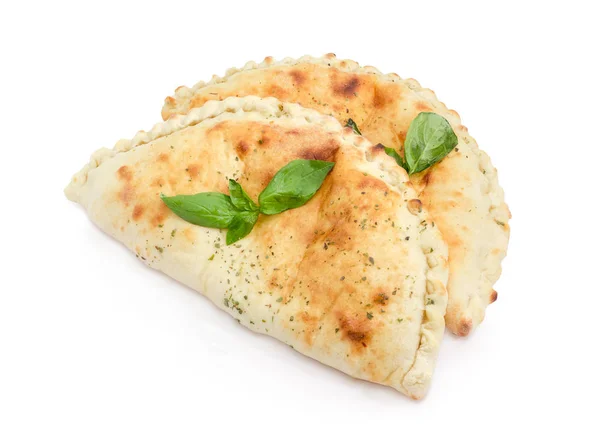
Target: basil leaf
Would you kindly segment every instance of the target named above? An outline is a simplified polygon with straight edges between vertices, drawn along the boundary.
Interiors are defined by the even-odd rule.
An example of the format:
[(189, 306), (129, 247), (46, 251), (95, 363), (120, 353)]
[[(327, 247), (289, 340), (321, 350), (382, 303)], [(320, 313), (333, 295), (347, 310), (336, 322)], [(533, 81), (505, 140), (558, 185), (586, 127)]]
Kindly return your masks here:
[(357, 125), (353, 120), (349, 118), (346, 123), (345, 127), (348, 127), (352, 128), (355, 134), (362, 135)]
[(258, 218), (258, 211), (252, 212), (245, 212), (241, 213), (235, 217), (230, 225), (229, 224), (228, 231), (226, 237), (226, 244), (229, 245), (243, 238), (249, 234), (252, 230)]
[(395, 149), (387, 147), (384, 146), (384, 150), (386, 154), (393, 158), (399, 166), (406, 170), (408, 173), (408, 166), (404, 160), (397, 152)]
[(161, 194), (162, 201), (177, 215), (183, 219), (193, 224), (206, 227), (223, 229), (228, 227), (240, 212), (233, 204), (229, 196), (221, 193), (213, 192), (206, 192), (193, 195), (180, 195), (169, 197)]
[(440, 115), (429, 112), (422, 112), (410, 123), (405, 142), (405, 156), (409, 174), (420, 172), (436, 163), (445, 157), (457, 144), (458, 140), (448, 121)]
[(231, 200), (234, 206), (238, 209), (244, 211), (257, 211), (258, 207), (250, 198), (239, 183), (234, 180), (229, 179), (229, 191)]
[(325, 178), (334, 166), (335, 163), (317, 160), (293, 160), (277, 172), (271, 181), (259, 196), (259, 200), (260, 212), (268, 215), (277, 214), (289, 209), (297, 208), (305, 204), (317, 191), (321, 186)]
[[(161, 199), (176, 215), (193, 224), (206, 227), (223, 229), (227, 227), (226, 243), (229, 245), (245, 237), (251, 232), (259, 217), (259, 208), (244, 191), (240, 184), (233, 180), (229, 180), (229, 187), (230, 195), (214, 192), (209, 192), (192, 195), (179, 195), (170, 197), (160, 194)], [(318, 190), (327, 175), (333, 167), (334, 163), (316, 160), (294, 160), (278, 171), (268, 185), (259, 196), (260, 212), (267, 214), (275, 214), (301, 206), (309, 200)]]

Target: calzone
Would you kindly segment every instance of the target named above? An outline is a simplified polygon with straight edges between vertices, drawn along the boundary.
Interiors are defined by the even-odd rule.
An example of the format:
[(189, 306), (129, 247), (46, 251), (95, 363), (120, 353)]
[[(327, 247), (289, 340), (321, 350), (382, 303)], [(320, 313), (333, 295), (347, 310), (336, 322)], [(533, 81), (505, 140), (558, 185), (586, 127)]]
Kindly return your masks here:
[[(379, 146), (341, 126), (337, 120), (294, 104), (285, 104), (273, 98), (244, 97), (208, 102), (184, 115), (173, 118), (110, 149), (99, 149), (65, 189), (68, 198), (82, 205), (93, 222), (132, 251), (141, 261), (198, 291), (251, 330), (273, 336), (302, 353), (354, 377), (390, 386), (415, 399), (422, 397), (429, 385), (444, 327), (444, 317), (447, 301), (447, 247), (403, 170)], [(318, 191), (304, 206), (274, 215), (260, 217), (250, 235), (227, 247), (225, 231), (193, 225), (176, 216), (161, 200), (160, 195), (193, 194), (212, 191), (228, 194), (227, 179), (237, 180), (254, 201), (279, 169), (294, 159), (318, 159), (336, 163)]]

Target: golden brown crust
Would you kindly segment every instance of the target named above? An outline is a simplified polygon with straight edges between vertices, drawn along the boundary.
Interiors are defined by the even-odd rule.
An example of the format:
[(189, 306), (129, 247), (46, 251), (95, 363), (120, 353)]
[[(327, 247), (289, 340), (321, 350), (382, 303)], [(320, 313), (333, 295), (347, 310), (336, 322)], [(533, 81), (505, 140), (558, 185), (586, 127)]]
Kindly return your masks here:
[(246, 95), (273, 96), (284, 101), (294, 102), (333, 116), (343, 123), (351, 116), (368, 139), (387, 146), (400, 148), (404, 142), (408, 125), (419, 112), (432, 111), (444, 116), (452, 125), (459, 139), (457, 149), (438, 165), (410, 178), (419, 192), (419, 198), (438, 224), (450, 247), (449, 305), (446, 320), (449, 329), (459, 335), (464, 335), (467, 326), (469, 331), (482, 321), (492, 287), (501, 272), (500, 264), (506, 252), (509, 234), (508, 222), (510, 215), (498, 182), (496, 171), (486, 154), (480, 150), (455, 111), (449, 109), (437, 99), (433, 91), (423, 88), (414, 79), (402, 79), (396, 74), (383, 74), (373, 67), (361, 67), (357, 62), (337, 59), (332, 53), (320, 58), (306, 57), (276, 61), (269, 57), (259, 64), (250, 61), (241, 69), (230, 69), (224, 77), (215, 77), (208, 83), (200, 82), (191, 88), (179, 87), (174, 97), (167, 98), (162, 114), (164, 119), (186, 112), (210, 99)]
[[(428, 386), (443, 329), (443, 315), (447, 300), (444, 282), (447, 277), (446, 249), (442, 239), (424, 210), (411, 213), (406, 204), (417, 197), (406, 176), (382, 150), (373, 151), (371, 142), (341, 127), (335, 119), (278, 100), (247, 97), (209, 103), (185, 116), (155, 126), (149, 133), (141, 132), (132, 140), (119, 142), (113, 151), (100, 150), (67, 188), (67, 196), (80, 202), (100, 227), (124, 243), (145, 262), (203, 293), (250, 329), (272, 335), (308, 355), (356, 377), (391, 386), (416, 399), (423, 396)], [(306, 206), (271, 217), (261, 217), (250, 236), (226, 248), (222, 231), (189, 225), (168, 211), (158, 196), (213, 191), (227, 192), (227, 178), (236, 178), (254, 200), (279, 168), (298, 157), (332, 160), (337, 164), (317, 194)]]

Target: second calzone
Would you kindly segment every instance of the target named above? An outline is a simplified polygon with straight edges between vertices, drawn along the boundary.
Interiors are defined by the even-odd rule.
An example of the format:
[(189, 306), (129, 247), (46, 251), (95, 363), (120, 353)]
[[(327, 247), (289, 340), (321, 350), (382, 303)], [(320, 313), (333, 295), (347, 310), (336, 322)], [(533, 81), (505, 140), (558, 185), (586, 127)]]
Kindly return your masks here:
[(501, 262), (507, 252), (510, 214), (495, 169), (486, 153), (478, 147), (455, 111), (449, 109), (437, 99), (433, 91), (423, 88), (414, 79), (401, 79), (397, 74), (383, 74), (373, 67), (363, 67), (354, 61), (337, 59), (332, 53), (320, 58), (306, 57), (277, 61), (268, 56), (261, 64), (250, 62), (240, 69), (230, 69), (223, 78), (215, 76), (209, 83), (200, 82), (191, 88), (179, 87), (173, 97), (166, 98), (162, 113), (165, 120), (174, 115), (184, 114), (210, 100), (220, 100), (233, 96), (253, 95), (267, 97), (271, 96), (283, 101), (296, 103), (334, 117), (345, 124), (350, 118), (371, 142), (380, 143), (399, 152), (404, 151), (411, 122), (422, 112), (433, 112), (446, 119), (458, 137), (458, 144), (442, 161), (410, 177), (421, 201), (442, 233), (449, 249), (449, 278), (448, 285), (449, 301), (445, 319), (447, 327), (455, 334), (465, 337), (484, 320), (486, 307), (497, 299), (497, 293), (493, 288), (501, 273)]
[[(441, 236), (423, 208), (404, 171), (377, 145), (341, 126), (334, 118), (274, 99), (248, 97), (209, 102), (185, 116), (176, 117), (113, 147), (97, 151), (65, 190), (68, 197), (84, 206), (93, 222), (132, 251), (147, 264), (198, 291), (250, 329), (273, 336), (302, 353), (357, 378), (388, 385), (413, 398), (422, 398), (429, 384), (443, 331), (447, 296), (447, 250)], [(254, 201), (279, 169), (295, 159), (316, 159), (336, 163), (316, 194), (303, 206), (274, 215), (260, 215), (254, 228), (245, 238), (226, 246), (226, 230), (196, 226), (178, 217), (161, 201), (161, 196), (217, 192), (228, 194), (228, 179), (235, 179)]]

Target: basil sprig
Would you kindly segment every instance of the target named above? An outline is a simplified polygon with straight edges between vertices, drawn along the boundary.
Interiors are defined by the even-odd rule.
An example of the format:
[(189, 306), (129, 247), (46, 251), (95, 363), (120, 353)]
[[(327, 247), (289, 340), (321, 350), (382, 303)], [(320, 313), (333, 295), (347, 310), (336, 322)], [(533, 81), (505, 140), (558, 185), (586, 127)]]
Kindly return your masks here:
[[(410, 174), (414, 174), (423, 171), (441, 160), (454, 149), (458, 142), (457, 137), (448, 121), (443, 117), (437, 114), (430, 112), (420, 112), (410, 125), (406, 137), (404, 146), (405, 158), (403, 159), (394, 148), (384, 147), (385, 152), (395, 160), (397, 164), (403, 168)], [(346, 126), (353, 128), (354, 132), (360, 135), (361, 133), (356, 124), (352, 119), (348, 119)]]
[(302, 206), (311, 199), (321, 186), (324, 180), (333, 167), (335, 163), (316, 160), (293, 160), (277, 172), (265, 189), (260, 193), (258, 205), (250, 198), (239, 183), (234, 180), (229, 179), (229, 195), (215, 192), (208, 192), (191, 195), (178, 195), (170, 197), (161, 194), (161, 199), (176, 215), (193, 224), (211, 228), (228, 229), (226, 240), (227, 246), (249, 235), (258, 219), (259, 214), (272, 215)]

